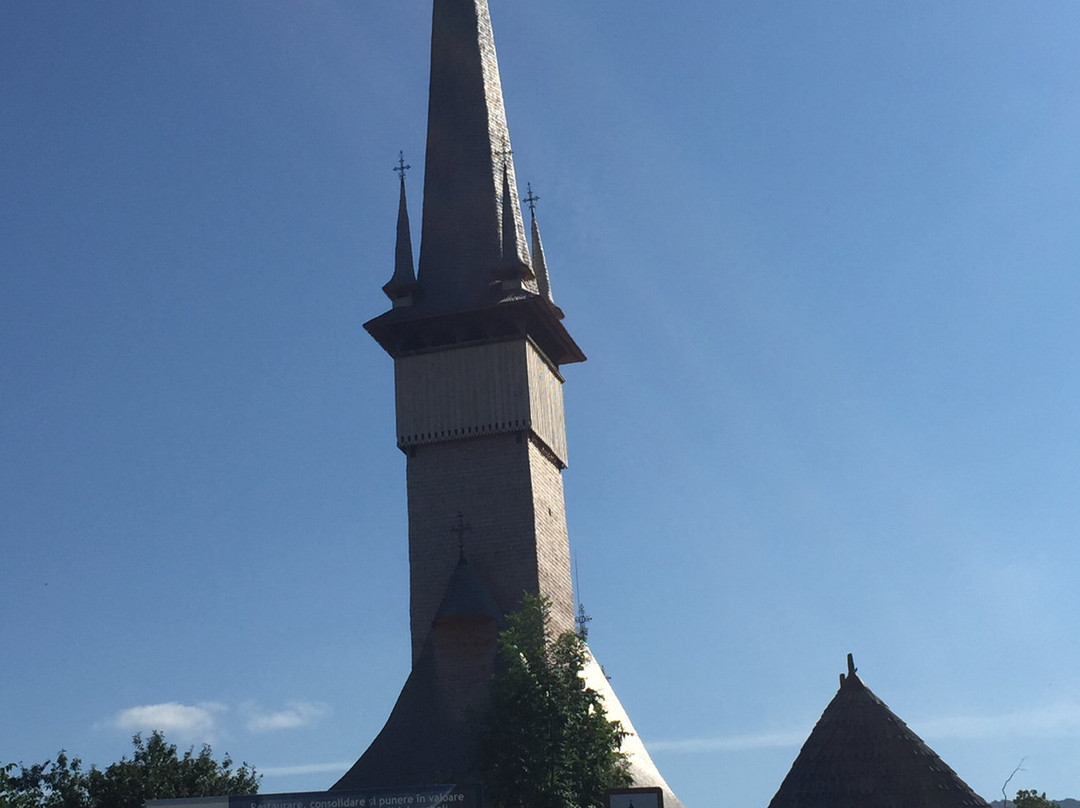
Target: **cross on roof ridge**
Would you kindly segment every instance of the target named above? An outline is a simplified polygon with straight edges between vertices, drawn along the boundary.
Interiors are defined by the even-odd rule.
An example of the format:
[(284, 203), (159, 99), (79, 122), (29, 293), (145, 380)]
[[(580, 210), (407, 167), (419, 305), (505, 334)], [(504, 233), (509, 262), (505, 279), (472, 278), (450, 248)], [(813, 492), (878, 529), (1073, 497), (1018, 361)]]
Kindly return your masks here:
[(460, 560), (464, 560), (464, 534), (471, 529), (471, 525), (464, 521), (462, 512), (458, 510), (455, 524), (450, 528), (450, 532), (457, 535), (459, 547)]

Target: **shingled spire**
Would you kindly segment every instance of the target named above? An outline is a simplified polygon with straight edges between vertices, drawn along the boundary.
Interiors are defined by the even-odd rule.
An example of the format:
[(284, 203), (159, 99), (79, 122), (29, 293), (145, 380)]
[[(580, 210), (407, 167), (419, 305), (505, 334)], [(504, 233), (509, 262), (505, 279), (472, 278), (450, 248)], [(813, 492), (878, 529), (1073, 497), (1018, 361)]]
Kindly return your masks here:
[[(418, 278), (427, 308), (444, 310), (473, 307), (489, 300), (497, 273), (505, 269), (504, 242), (511, 243), (520, 258), (524, 253), (524, 230), (517, 198), (515, 176), (494, 40), (486, 0), (435, 0), (433, 16), (430, 89), (421, 250)], [(504, 181), (509, 189), (510, 210), (503, 214)], [(513, 233), (504, 234), (504, 222), (508, 222)]]

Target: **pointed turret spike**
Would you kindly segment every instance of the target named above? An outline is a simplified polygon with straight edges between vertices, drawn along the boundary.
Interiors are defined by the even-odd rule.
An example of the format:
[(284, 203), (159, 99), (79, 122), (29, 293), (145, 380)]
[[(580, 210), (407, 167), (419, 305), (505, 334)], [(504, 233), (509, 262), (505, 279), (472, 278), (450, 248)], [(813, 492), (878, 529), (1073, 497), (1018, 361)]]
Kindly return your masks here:
[(391, 300), (395, 308), (411, 304), (416, 285), (410, 227), (407, 205), (405, 182), (405, 172), (412, 167), (405, 163), (403, 152), (399, 152), (399, 163), (393, 170), (399, 174), (400, 187), (394, 274), (390, 281), (382, 287), (384, 292)]
[(553, 296), (550, 285), (549, 275), (539, 227), (535, 212), (535, 203), (540, 199), (532, 194), (531, 184), (528, 188), (528, 195), (525, 201), (529, 204), (531, 216), (531, 230), (533, 267), (539, 294), (550, 302), (554, 303)]
[(505, 282), (519, 281), (534, 277), (524, 246), (524, 240), (518, 226), (519, 211), (515, 205), (516, 195), (512, 193), (509, 180), (509, 172), (504, 164), (501, 208), (502, 212), (502, 262), (497, 276)]
[(857, 669), (854, 664), (853, 658), (853, 654), (849, 653), (847, 657), (848, 676), (853, 676), (857, 673)]

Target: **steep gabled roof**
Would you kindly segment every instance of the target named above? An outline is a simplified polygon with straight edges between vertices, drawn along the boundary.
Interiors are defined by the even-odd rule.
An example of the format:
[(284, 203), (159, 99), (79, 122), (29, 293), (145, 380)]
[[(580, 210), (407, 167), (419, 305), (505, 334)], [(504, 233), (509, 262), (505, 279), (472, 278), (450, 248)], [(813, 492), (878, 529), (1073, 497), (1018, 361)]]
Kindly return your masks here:
[(859, 679), (850, 654), (847, 676), (840, 675), (840, 689), (823, 713), (768, 808), (988, 808), (987, 802), (980, 797)]
[(435, 618), (435, 623), (464, 619), (491, 619), (502, 627), (503, 615), (489, 589), (483, 582), (473, 567), (468, 564), (462, 551), (457, 566), (451, 577)]

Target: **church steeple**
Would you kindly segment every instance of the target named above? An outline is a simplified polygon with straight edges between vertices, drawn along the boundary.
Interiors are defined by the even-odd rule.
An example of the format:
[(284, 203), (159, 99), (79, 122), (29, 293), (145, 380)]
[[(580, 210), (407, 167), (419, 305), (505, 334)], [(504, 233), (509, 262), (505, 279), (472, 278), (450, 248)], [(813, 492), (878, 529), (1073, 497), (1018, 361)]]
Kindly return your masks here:
[[(586, 358), (562, 323), (562, 313), (552, 304), (549, 291), (542, 291), (530, 262), (487, 0), (434, 0), (433, 7), (428, 123), (420, 254), (414, 284), (404, 267), (406, 260), (399, 255), (394, 278), (385, 290), (395, 304), (392, 310), (366, 323), (365, 327), (394, 359), (462, 344), (502, 340), (512, 336), (527, 337), (554, 368)], [(399, 217), (399, 250), (405, 244)]]
[[(550, 602), (550, 629), (556, 633), (574, 629), (575, 617), (562, 473), (568, 462), (561, 366), (586, 359), (562, 323), (563, 314), (552, 301), (538, 225), (532, 220), (535, 263), (531, 265), (515, 178), (487, 0), (434, 0), (428, 134), (419, 268), (414, 281), (403, 178), (399, 207), (397, 256), (394, 275), (385, 288), (395, 306), (364, 326), (394, 360), (397, 445), (406, 455), (412, 670), (382, 731), (334, 788), (343, 789), (474, 781), (478, 777), (479, 729), (476, 718), (488, 701), (502, 617), (518, 609), (524, 593), (538, 593)], [(585, 675), (626, 731), (631, 775), (637, 784), (665, 788), (665, 806), (680, 808), (639, 740), (599, 666), (591, 658)], [(460, 540), (467, 528), (470, 536), (467, 565)]]

